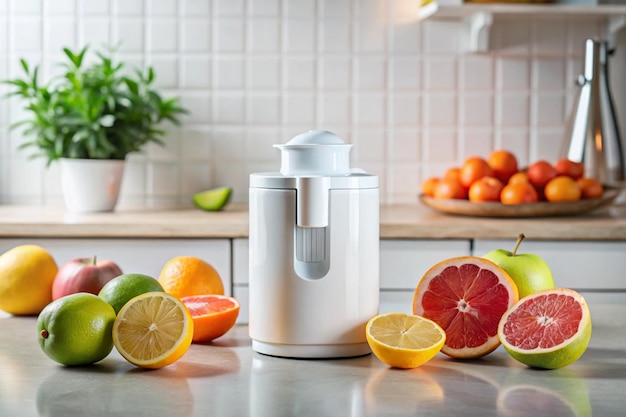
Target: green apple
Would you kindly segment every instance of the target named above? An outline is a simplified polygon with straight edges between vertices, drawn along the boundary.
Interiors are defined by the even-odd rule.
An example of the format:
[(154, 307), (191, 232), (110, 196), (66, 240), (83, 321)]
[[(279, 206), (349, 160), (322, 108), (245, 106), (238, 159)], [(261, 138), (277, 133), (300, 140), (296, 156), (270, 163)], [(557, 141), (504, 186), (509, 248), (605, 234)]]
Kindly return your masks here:
[(539, 290), (555, 288), (554, 278), (551, 270), (545, 261), (537, 255), (533, 254), (517, 254), (520, 245), (525, 238), (525, 234), (520, 234), (513, 252), (511, 252), (501, 249), (494, 250), (484, 255), (483, 258), (490, 260), (506, 271), (511, 277), (517, 285), (520, 299)]

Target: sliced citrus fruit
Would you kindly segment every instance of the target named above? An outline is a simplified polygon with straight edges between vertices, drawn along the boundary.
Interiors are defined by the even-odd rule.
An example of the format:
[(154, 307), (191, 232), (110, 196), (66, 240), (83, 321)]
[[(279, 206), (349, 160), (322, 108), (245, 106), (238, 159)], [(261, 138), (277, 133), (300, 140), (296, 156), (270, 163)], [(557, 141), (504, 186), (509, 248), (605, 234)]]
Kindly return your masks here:
[(219, 211), (227, 204), (230, 199), (232, 192), (232, 188), (225, 186), (193, 194), (192, 201), (195, 206), (201, 209), (209, 211)]
[(413, 313), (430, 319), (441, 326), (446, 333), (446, 341), (442, 349), (442, 353), (455, 358), (474, 358), (486, 355), (498, 347), (500, 343), (497, 334), (498, 324), (502, 316), (518, 299), (518, 290), (513, 280), (504, 270), (489, 260), (472, 256), (463, 256), (444, 260), (431, 267), (423, 276), (416, 289), (413, 301)]
[(574, 290), (562, 288), (556, 288), (536, 292), (522, 299), (503, 315), (499, 324), (498, 333), (503, 346), (512, 357), (522, 363), (532, 367), (551, 369), (561, 368), (570, 365), (580, 358), (587, 348), (591, 337), (591, 321), (589, 309), (583, 296)]
[(179, 299), (169, 294), (160, 292), (148, 292), (131, 299), (118, 313), (113, 326), (113, 341), (116, 348), (123, 357), (134, 365), (145, 368), (160, 368), (173, 363), (182, 357), (186, 352), (191, 344), (193, 335), (193, 321), (188, 309)]
[(366, 338), (373, 353), (383, 362), (390, 366), (400, 368), (415, 368), (431, 360), (441, 349), (446, 339), (446, 335), (442, 328), (431, 320), (418, 316), (401, 313), (387, 313), (370, 318), (366, 326)]
[(191, 296), (182, 298), (181, 301), (186, 305), (190, 312), (194, 323), (193, 342), (205, 342), (213, 340), (223, 335), (235, 325), (240, 309), (240, 305), (237, 299), (228, 296), (220, 295), (201, 295), (199, 296)]

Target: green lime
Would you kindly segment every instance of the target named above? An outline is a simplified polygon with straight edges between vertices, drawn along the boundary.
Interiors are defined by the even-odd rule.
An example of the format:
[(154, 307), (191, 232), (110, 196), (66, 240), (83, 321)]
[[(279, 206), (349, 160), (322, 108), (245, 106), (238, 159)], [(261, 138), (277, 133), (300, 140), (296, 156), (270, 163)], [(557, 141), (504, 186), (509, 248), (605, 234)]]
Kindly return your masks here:
[(47, 305), (40, 313), (37, 320), (38, 338), (42, 350), (52, 359), (67, 366), (92, 364), (105, 358), (111, 351), (113, 347), (112, 330), (116, 315), (112, 307), (100, 298), (90, 293), (75, 293), (58, 299)]
[(225, 186), (197, 193), (192, 197), (192, 201), (197, 208), (209, 211), (220, 211), (228, 202), (232, 193), (232, 188)]
[(128, 273), (119, 276), (106, 283), (100, 291), (98, 295), (100, 297), (111, 305), (117, 314), (126, 303), (131, 299), (143, 293), (156, 291), (160, 292), (164, 292), (163, 288), (157, 280), (149, 276), (141, 274)]

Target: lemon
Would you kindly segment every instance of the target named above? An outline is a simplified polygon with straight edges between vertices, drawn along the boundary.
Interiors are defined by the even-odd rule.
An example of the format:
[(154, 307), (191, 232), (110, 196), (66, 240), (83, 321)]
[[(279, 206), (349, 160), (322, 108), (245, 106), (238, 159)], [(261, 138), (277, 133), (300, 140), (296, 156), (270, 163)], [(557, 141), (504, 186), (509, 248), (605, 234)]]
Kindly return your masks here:
[(35, 245), (20, 245), (9, 250), (0, 256), (0, 309), (14, 315), (30, 315), (39, 314), (46, 305), (52, 301), (52, 285), (58, 270), (57, 264), (51, 255), (42, 247)]
[(112, 307), (102, 299), (90, 293), (76, 293), (58, 299), (47, 305), (40, 313), (37, 321), (38, 339), (42, 350), (52, 359), (66, 366), (91, 364), (104, 359), (113, 349), (112, 330), (115, 318), (115, 313)]
[(123, 306), (131, 299), (138, 295), (149, 292), (164, 292), (163, 288), (157, 280), (147, 275), (140, 274), (128, 273), (119, 276), (106, 283), (100, 291), (98, 296), (110, 304), (117, 315)]
[(112, 334), (115, 347), (122, 356), (131, 363), (139, 367), (157, 369), (173, 363), (182, 357), (191, 346), (193, 334), (193, 322), (191, 314), (182, 301), (172, 295), (161, 292), (149, 292), (137, 296), (124, 305), (118, 314), (114, 324)]
[(366, 326), (366, 338), (373, 353), (383, 362), (390, 366), (400, 368), (415, 368), (431, 360), (443, 347), (446, 336), (444, 330), (433, 321), (420, 316), (398, 313), (388, 313), (382, 315), (378, 315), (369, 320)]
[(556, 369), (570, 365), (580, 358), (586, 350), (590, 341), (592, 329), (592, 324), (589, 309), (583, 296), (574, 290), (565, 288), (555, 288), (536, 292), (523, 298), (509, 309), (501, 318), (498, 328), (498, 336), (505, 350), (516, 360), (528, 366), (547, 369)]
[(225, 186), (193, 194), (192, 201), (195, 206), (206, 211), (220, 211), (228, 202), (232, 193), (232, 188)]

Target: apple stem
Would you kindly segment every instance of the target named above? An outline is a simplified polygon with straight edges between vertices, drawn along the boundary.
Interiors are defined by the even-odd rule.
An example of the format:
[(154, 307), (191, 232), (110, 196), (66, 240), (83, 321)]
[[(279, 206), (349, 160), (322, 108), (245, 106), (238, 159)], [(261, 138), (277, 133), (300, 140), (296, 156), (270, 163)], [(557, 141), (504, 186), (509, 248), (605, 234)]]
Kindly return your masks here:
[(92, 265), (94, 265), (94, 267), (97, 263), (97, 257), (95, 254), (92, 261)]
[(517, 252), (518, 249), (522, 242), (525, 238), (525, 235), (522, 233), (518, 235), (518, 237), (517, 242), (514, 249), (512, 253), (512, 256), (516, 256)]

